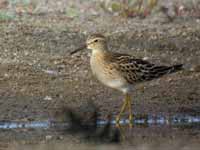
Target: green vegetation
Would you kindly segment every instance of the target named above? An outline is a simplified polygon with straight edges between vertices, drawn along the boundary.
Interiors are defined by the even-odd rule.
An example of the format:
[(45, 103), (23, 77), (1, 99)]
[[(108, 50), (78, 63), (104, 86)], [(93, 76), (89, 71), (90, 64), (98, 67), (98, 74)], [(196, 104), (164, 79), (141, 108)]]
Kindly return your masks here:
[(121, 2), (119, 1), (110, 1), (110, 3), (106, 3), (104, 0), (101, 4), (101, 7), (105, 10), (115, 14), (117, 13), (118, 14), (125, 17), (130, 17), (141, 16), (145, 17), (151, 13), (151, 12), (157, 5), (158, 0), (125, 0)]
[(0, 21), (6, 21), (11, 20), (15, 18), (15, 14), (10, 12), (0, 11)]

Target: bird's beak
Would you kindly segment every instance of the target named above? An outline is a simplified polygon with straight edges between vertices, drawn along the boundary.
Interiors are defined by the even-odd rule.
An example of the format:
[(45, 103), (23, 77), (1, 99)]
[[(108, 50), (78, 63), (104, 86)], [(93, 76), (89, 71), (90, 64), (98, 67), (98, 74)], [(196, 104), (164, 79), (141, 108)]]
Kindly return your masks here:
[(70, 51), (70, 55), (72, 55), (76, 53), (81, 50), (85, 49), (87, 47), (85, 43), (84, 45), (83, 45), (80, 47), (71, 52)]

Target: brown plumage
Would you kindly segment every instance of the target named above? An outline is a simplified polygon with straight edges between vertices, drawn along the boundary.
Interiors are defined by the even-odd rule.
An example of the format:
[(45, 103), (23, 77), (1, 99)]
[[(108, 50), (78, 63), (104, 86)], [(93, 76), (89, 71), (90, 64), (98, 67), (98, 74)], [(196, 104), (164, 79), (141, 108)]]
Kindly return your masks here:
[(159, 66), (148, 62), (141, 59), (137, 59), (133, 56), (126, 54), (115, 53), (111, 53), (107, 58), (110, 63), (112, 64), (116, 64), (117, 65), (113, 65), (121, 74), (127, 81), (128, 83), (133, 84), (144, 81), (149, 81), (160, 77), (167, 74), (174, 73), (174, 72), (182, 70), (182, 64), (170, 66)]
[[(112, 52), (108, 50), (106, 38), (100, 34), (92, 34), (87, 40), (85, 45), (81, 48), (87, 47), (87, 48), (92, 50), (92, 53), (90, 61), (91, 68), (93, 73), (97, 78), (100, 81), (105, 85), (112, 88), (119, 90), (125, 94), (125, 98), (124, 103), (121, 109), (119, 114), (116, 118), (116, 123), (119, 123), (119, 120), (122, 113), (128, 106), (129, 112), (129, 119), (130, 127), (132, 124), (132, 116), (131, 99), (130, 94), (135, 84), (146, 81), (149, 81), (160, 77), (166, 74), (169, 74), (178, 71), (182, 69), (182, 64), (178, 65), (168, 66), (162, 66), (156, 65), (144, 60), (135, 58), (136, 57), (126, 54), (121, 54)], [(80, 49), (80, 48), (70, 53), (73, 54), (80, 50)]]

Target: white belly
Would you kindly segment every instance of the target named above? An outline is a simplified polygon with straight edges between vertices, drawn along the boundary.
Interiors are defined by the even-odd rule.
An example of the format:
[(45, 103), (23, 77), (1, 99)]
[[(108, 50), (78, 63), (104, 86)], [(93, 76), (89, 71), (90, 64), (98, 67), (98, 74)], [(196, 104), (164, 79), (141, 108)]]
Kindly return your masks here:
[(105, 66), (105, 64), (99, 64), (99, 61), (96, 60), (94, 56), (92, 56), (90, 62), (91, 68), (93, 73), (97, 78), (97, 79), (105, 85), (115, 89), (117, 89), (125, 93), (126, 93), (130, 91), (130, 85), (126, 82), (124, 78), (123, 78), (113, 71), (113, 73), (108, 73), (106, 69), (104, 68)]

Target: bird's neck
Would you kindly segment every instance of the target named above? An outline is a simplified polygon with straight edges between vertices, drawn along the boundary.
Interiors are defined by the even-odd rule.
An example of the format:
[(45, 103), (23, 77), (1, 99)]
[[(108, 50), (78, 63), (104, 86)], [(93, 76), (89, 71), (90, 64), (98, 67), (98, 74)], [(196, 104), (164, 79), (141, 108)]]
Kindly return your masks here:
[(92, 55), (104, 55), (108, 53), (109, 51), (107, 47), (108, 46), (103, 46), (93, 49), (92, 50)]

